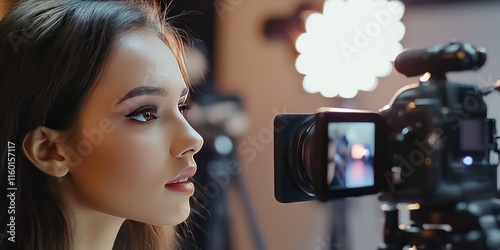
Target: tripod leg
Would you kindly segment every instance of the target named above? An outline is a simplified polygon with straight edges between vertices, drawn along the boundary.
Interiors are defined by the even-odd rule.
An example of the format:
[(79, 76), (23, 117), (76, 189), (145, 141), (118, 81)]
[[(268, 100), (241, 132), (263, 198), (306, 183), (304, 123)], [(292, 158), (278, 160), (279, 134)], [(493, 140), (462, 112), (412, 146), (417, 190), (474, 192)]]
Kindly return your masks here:
[(332, 250), (351, 249), (348, 245), (346, 233), (348, 230), (347, 215), (346, 211), (345, 206), (346, 201), (342, 199), (343, 200), (337, 200), (333, 201), (331, 205), (332, 211), (332, 223), (330, 242), (330, 249)]
[(387, 203), (382, 205), (381, 209), (383, 210), (385, 217), (384, 230), (383, 235), (384, 233), (384, 243), (377, 249), (382, 250), (401, 250), (404, 246), (404, 241), (402, 232), (399, 228), (399, 212), (396, 205), (391, 203)]

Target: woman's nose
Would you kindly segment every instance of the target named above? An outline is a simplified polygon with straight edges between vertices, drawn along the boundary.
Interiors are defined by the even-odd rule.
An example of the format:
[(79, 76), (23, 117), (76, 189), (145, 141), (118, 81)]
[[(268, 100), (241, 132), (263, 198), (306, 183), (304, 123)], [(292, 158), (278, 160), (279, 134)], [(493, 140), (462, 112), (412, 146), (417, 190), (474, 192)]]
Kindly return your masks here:
[(199, 133), (192, 127), (183, 116), (179, 125), (178, 130), (174, 131), (174, 139), (171, 146), (171, 154), (176, 157), (192, 156), (198, 152), (201, 148), (203, 144), (203, 139)]

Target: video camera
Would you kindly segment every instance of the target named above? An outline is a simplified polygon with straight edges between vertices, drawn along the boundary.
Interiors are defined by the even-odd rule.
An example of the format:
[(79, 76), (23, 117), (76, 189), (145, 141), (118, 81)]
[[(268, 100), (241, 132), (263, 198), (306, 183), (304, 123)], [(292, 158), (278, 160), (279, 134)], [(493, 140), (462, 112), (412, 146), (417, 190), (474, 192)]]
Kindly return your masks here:
[[(395, 69), (408, 77), (423, 75), (418, 83), (407, 86), (398, 91), (389, 104), (377, 112), (330, 108), (320, 108), (316, 114), (281, 114), (276, 116), (274, 122), (274, 140), (275, 196), (278, 201), (285, 203), (317, 199), (324, 201), (346, 197), (380, 193), (379, 199), (389, 204), (386, 208), (386, 246), (379, 249), (400, 249), (410, 241), (427, 249), (442, 249), (443, 244), (454, 244), (455, 249), (500, 249), (500, 231), (498, 230), (498, 244), (470, 238), (457, 238), (456, 228), (471, 230), (469, 225), (457, 226), (456, 221), (458, 215), (469, 214), (475, 218), (487, 214), (500, 214), (500, 207), (488, 201), (489, 210), (471, 211), (469, 205), (494, 198), (497, 193), (497, 166), (499, 162), (499, 153), (495, 120), (487, 118), (487, 107), (482, 97), (500, 88), (499, 84), (482, 90), (476, 85), (448, 82), (445, 75), (449, 71), (478, 70), (486, 61), (485, 51), (468, 44), (454, 42), (447, 45), (403, 52), (395, 59)], [(417, 203), (420, 212), (411, 218), (418, 221), (410, 231), (398, 229), (396, 203)], [(421, 224), (430, 224), (450, 224), (455, 230), (442, 242), (437, 239), (444, 231), (425, 230)], [(484, 225), (479, 225), (479, 231), (489, 232)], [(491, 242), (492, 237), (483, 236)], [(437, 233), (429, 237), (429, 232)], [(471, 244), (459, 246), (465, 242)]]

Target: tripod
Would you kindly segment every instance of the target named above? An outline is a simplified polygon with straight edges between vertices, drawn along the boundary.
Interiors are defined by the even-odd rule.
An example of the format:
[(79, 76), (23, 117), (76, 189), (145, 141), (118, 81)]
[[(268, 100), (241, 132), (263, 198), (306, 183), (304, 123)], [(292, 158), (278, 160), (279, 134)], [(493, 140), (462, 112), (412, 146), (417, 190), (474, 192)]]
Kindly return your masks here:
[(413, 250), (440, 250), (444, 249), (465, 250), (481, 250), (500, 249), (500, 203), (492, 199), (486, 200), (478, 200), (463, 202), (448, 206), (442, 207), (422, 207), (417, 204), (410, 208), (410, 218), (414, 223), (405, 227), (399, 224), (399, 211), (396, 203), (387, 203), (382, 206), (385, 215), (384, 236), (385, 243), (377, 249), (382, 250), (399, 250), (406, 246)]

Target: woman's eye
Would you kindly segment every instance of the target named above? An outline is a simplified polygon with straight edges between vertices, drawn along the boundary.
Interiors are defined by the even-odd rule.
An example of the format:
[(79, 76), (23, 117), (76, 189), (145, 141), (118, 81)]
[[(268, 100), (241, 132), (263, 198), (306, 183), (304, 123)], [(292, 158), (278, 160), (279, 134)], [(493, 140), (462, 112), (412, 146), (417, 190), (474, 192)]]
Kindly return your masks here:
[(147, 106), (148, 107), (143, 107), (125, 116), (135, 121), (146, 124), (158, 118), (156, 114), (157, 112), (157, 107)]

